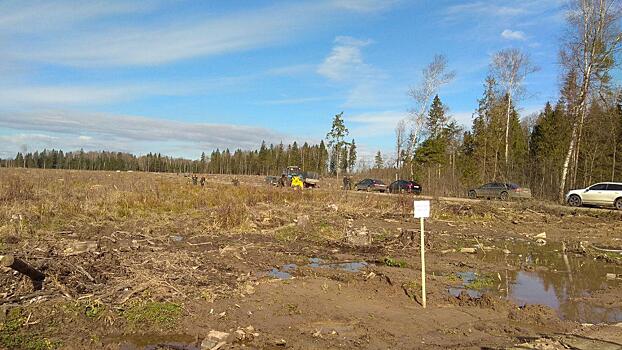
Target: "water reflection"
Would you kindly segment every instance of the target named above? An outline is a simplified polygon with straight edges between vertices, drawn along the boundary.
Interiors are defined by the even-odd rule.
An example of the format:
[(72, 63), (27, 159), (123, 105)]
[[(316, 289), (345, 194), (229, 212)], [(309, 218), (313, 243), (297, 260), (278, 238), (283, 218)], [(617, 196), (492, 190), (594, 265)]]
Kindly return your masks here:
[[(319, 258), (310, 258), (309, 262), (306, 266), (313, 268), (324, 268), (342, 270), (348, 272), (358, 272), (362, 269), (368, 266), (368, 262), (363, 261), (346, 262), (332, 263), (326, 262)], [(265, 274), (271, 277), (283, 280), (289, 279), (293, 278), (291, 272), (295, 271), (298, 267), (297, 265), (292, 263), (293, 264), (286, 264), (279, 268), (273, 268)]]
[(499, 274), (505, 279), (506, 290), (497, 289), (495, 292), (503, 295), (519, 305), (532, 304), (543, 304), (555, 309), (561, 318), (580, 322), (597, 323), (604, 322), (609, 323), (622, 321), (622, 308), (613, 308), (602, 305), (590, 303), (586, 297), (590, 297), (594, 292), (610, 287), (619, 288), (622, 284), (619, 280), (608, 280), (606, 276), (609, 273), (620, 274), (622, 267), (597, 260), (578, 254), (567, 253), (564, 244), (539, 246), (526, 241), (505, 242), (499, 245), (511, 250), (511, 254), (505, 254), (498, 249), (481, 256), (484, 260), (508, 267)]

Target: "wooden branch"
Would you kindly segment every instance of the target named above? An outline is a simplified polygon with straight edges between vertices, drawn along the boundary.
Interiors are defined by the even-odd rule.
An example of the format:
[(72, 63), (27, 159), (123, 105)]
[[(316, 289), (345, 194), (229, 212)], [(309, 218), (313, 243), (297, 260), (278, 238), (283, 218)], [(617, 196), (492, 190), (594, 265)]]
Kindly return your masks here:
[(26, 262), (22, 260), (11, 255), (0, 255), (0, 266), (8, 267), (25, 275), (29, 277), (33, 281), (40, 282), (44, 280), (45, 276), (43, 273), (36, 269)]

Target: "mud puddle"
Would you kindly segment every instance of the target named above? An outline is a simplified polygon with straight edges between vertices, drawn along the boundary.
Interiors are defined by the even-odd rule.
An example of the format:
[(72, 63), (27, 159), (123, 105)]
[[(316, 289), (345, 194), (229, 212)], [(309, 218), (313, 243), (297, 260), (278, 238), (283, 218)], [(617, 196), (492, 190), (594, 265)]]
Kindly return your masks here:
[(114, 344), (119, 344), (119, 349), (122, 350), (179, 350), (200, 350), (200, 348), (197, 344), (196, 338), (189, 335), (181, 334), (168, 335), (158, 334), (134, 334), (136, 335), (131, 335), (108, 339), (105, 343)]
[[(449, 288), (449, 292), (455, 296), (465, 291), (472, 297), (481, 297), (482, 293), (489, 292), (504, 297), (520, 306), (531, 304), (547, 305), (555, 310), (561, 318), (586, 323), (613, 323), (622, 322), (622, 307), (607, 306), (617, 301), (607, 297), (594, 297), (594, 293), (609, 288), (622, 288), (622, 281), (606, 277), (622, 273), (622, 266), (611, 264), (583, 256), (585, 255), (566, 252), (562, 244), (553, 244), (539, 245), (529, 241), (515, 241), (499, 244), (500, 248), (492, 250), (478, 256), (483, 260), (507, 268), (482, 275), (469, 271), (457, 274), (462, 281), (461, 286)], [(502, 248), (509, 250), (509, 254), (503, 253)]]
[[(309, 258), (309, 263), (303, 266), (314, 268), (323, 268), (340, 270), (355, 273), (368, 266), (368, 263), (364, 261), (344, 262), (329, 263), (319, 258)], [(292, 272), (298, 268), (298, 265), (294, 264), (286, 264), (278, 268), (273, 268), (271, 271), (267, 272), (267, 276), (284, 280), (292, 278)]]

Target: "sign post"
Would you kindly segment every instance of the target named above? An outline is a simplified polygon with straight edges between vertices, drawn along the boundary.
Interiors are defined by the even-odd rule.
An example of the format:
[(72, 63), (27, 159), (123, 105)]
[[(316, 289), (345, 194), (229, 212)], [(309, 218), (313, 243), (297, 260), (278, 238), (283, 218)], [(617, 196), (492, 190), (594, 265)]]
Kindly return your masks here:
[(424, 218), (429, 217), (430, 215), (430, 200), (424, 200), (420, 201), (414, 200), (414, 217), (420, 219), (420, 236), (421, 268), (422, 280), (421, 284), (422, 290), (422, 304), (423, 308), (426, 308), (426, 280), (425, 257), (425, 249), (424, 226)]

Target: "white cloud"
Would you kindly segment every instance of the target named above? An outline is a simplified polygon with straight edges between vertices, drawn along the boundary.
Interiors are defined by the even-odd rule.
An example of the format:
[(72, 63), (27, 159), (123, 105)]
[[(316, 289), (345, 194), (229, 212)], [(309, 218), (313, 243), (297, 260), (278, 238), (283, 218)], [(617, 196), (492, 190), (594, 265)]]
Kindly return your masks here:
[(458, 124), (462, 126), (467, 130), (471, 128), (473, 119), (474, 112), (472, 111), (461, 111), (463, 112), (459, 112), (451, 113), (451, 115)]
[(362, 12), (373, 12), (381, 10), (398, 2), (397, 0), (333, 0), (336, 6), (350, 10)]
[(445, 12), (450, 16), (462, 16), (466, 14), (478, 14), (496, 17), (501, 16), (506, 17), (510, 17), (524, 14), (528, 12), (525, 2), (522, 4), (516, 4), (516, 6), (510, 6), (491, 4), (490, 2), (478, 1), (474, 1), (476, 2), (464, 3), (457, 5), (449, 6)]
[(155, 7), (156, 2), (151, 0), (136, 1), (110, 0), (71, 1), (63, 0), (30, 1), (26, 0), (5, 0), (0, 3), (0, 30), (4, 33), (17, 33), (40, 32), (67, 28), (78, 23), (105, 16), (128, 14), (146, 11)]
[(79, 86), (30, 86), (28, 87), (13, 87), (0, 89), (0, 99), (5, 105), (10, 104), (19, 105), (23, 104), (34, 105), (44, 105), (59, 104), (64, 105), (89, 104), (123, 100), (134, 97), (138, 93), (145, 92), (145, 87), (137, 86), (113, 87)]
[[(304, 33), (336, 20), (345, 12), (367, 12), (373, 9), (380, 10), (390, 6), (391, 2), (371, 1), (324, 0), (303, 3), (294, 2), (241, 12), (220, 15), (216, 17), (203, 14), (194, 14), (166, 22), (160, 19), (135, 21), (132, 25), (111, 24), (105, 21), (99, 25), (83, 25), (78, 28), (66, 24), (68, 30), (47, 32), (40, 30), (32, 35), (13, 40), (7, 39), (9, 58), (18, 61), (40, 61), (65, 65), (90, 67), (95, 66), (154, 65), (197, 57), (203, 57), (270, 46), (290, 40), (298, 34)], [(26, 14), (5, 17), (5, 27), (28, 27), (34, 22), (32, 13), (42, 14), (43, 21), (48, 20), (55, 23), (74, 23), (73, 17), (80, 17), (81, 10), (91, 15), (94, 20), (106, 14), (105, 7), (98, 2), (83, 10), (78, 5), (76, 11), (70, 10), (73, 2), (59, 1), (65, 10), (57, 12), (48, 10), (45, 2), (30, 6)], [(116, 12), (138, 11), (124, 2), (119, 2)]]
[(281, 105), (296, 104), (300, 104), (318, 102), (334, 99), (333, 97), (325, 96), (320, 96), (316, 97), (302, 97), (286, 98), (270, 100), (260, 102), (260, 104), (269, 105)]
[(334, 41), (334, 45), (329, 54), (317, 68), (317, 73), (326, 78), (337, 88), (345, 88), (344, 102), (340, 107), (347, 108), (387, 108), (395, 105), (395, 96), (404, 95), (402, 90), (396, 95), (389, 96), (388, 91), (394, 92), (395, 86), (390, 87), (386, 86), (387, 75), (381, 70), (365, 62), (362, 49), (371, 44), (373, 40), (364, 40), (346, 36), (337, 36)]
[(362, 55), (361, 48), (371, 43), (369, 40), (361, 40), (350, 37), (340, 36), (335, 39), (335, 45), (332, 49), (331, 53), (326, 57), (322, 64), (318, 67), (317, 72), (329, 79), (336, 81), (347, 81), (360, 79), (369, 76), (373, 71), (372, 67), (364, 62)]
[[(289, 141), (291, 138), (273, 130), (259, 127), (225, 124), (194, 123), (179, 121), (132, 116), (127, 116), (96, 113), (85, 113), (61, 111), (43, 111), (22, 113), (0, 112), (0, 128), (15, 130), (15, 134), (0, 137), (0, 153), (17, 152), (21, 144), (28, 144), (30, 150), (36, 147), (59, 148), (67, 150), (83, 147), (87, 149), (138, 152), (172, 150), (180, 155), (197, 157), (200, 152), (218, 148), (231, 148), (254, 149), (264, 140), (271, 142)], [(25, 133), (20, 130), (27, 130), (32, 133)]]
[(508, 29), (506, 29), (502, 31), (501, 35), (504, 39), (511, 40), (518, 40), (522, 41), (526, 40), (526, 37), (524, 32), (520, 31), (515, 31)]
[(0, 104), (5, 107), (10, 106), (21, 107), (26, 106), (57, 107), (92, 105), (131, 100), (146, 96), (176, 96), (199, 95), (214, 91), (223, 92), (230, 88), (237, 87), (265, 75), (261, 73), (245, 76), (222, 77), (213, 79), (177, 81), (173, 79), (166, 82), (139, 82), (93, 85), (58, 85), (32, 86), (0, 84)]

